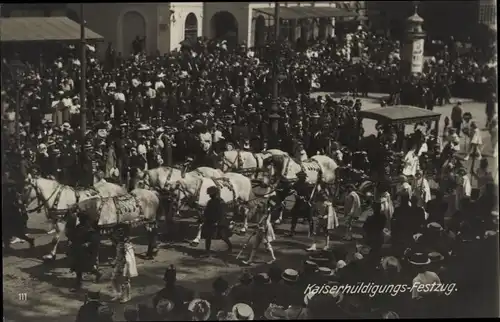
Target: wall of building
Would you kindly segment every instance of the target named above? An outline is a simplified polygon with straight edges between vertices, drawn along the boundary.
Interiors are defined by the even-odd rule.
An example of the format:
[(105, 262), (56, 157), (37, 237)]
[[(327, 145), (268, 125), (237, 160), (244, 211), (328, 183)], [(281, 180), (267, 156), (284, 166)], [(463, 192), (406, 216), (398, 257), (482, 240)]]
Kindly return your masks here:
[[(145, 48), (148, 53), (152, 53), (157, 50), (158, 40), (158, 26), (157, 7), (164, 4), (142, 3), (89, 3), (85, 5), (84, 11), (85, 19), (89, 28), (102, 35), (108, 41), (112, 43), (117, 52), (126, 53), (130, 51), (131, 45), (131, 39), (135, 38), (138, 34), (133, 34), (136, 30), (146, 36), (145, 43)], [(72, 10), (79, 15), (80, 8), (80, 4), (68, 4), (68, 8)], [(130, 26), (129, 20), (132, 16), (136, 17), (134, 21), (135, 26)], [(136, 25), (142, 22), (143, 26)]]
[(203, 35), (203, 29), (204, 25), (203, 23), (204, 17), (203, 2), (170, 2), (170, 8), (173, 12), (172, 14), (172, 18), (170, 22), (170, 38), (169, 49), (171, 50), (180, 49), (180, 44), (185, 38), (186, 19), (191, 12), (196, 16), (197, 20), (197, 36), (200, 37)]

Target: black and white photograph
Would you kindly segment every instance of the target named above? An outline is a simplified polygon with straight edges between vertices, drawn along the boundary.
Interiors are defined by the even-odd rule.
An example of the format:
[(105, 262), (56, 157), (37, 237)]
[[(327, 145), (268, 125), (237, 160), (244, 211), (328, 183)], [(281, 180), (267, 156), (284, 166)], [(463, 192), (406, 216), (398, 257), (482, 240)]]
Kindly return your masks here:
[(440, 1), (370, 1), (242, 2), (176, 2), (0, 3), (3, 301), (3, 322), (70, 322), (169, 321), (500, 318), (500, 282), (497, 63), (497, 5), (495, 0)]

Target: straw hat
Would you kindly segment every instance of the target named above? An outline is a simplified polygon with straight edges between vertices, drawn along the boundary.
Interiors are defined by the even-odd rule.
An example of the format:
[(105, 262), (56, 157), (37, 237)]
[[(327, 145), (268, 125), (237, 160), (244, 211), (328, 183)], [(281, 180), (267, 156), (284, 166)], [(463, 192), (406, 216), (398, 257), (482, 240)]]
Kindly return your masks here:
[(237, 320), (253, 320), (254, 318), (254, 312), (252, 308), (247, 304), (243, 303), (238, 303), (233, 306), (232, 311), (232, 312)]
[(408, 259), (409, 263), (410, 263), (416, 266), (421, 266), (428, 265), (431, 261), (428, 256), (427, 254), (421, 253), (415, 253), (411, 255), (410, 255)]
[(298, 280), (299, 274), (296, 270), (292, 269), (286, 269), (282, 274), (282, 279), (289, 282), (297, 282)]
[(201, 299), (195, 299), (190, 302), (188, 306), (188, 310), (190, 313), (198, 318), (198, 320), (205, 321), (209, 319), (211, 313), (211, 309), (210, 304), (208, 301)]
[(334, 271), (331, 269), (327, 267), (320, 267), (319, 266), (318, 271), (322, 276), (327, 276), (325, 277), (332, 276), (334, 275)]
[(264, 316), (266, 320), (285, 320), (287, 319), (287, 315), (285, 310), (282, 307), (272, 304), (271, 303), (264, 313)]
[(156, 310), (158, 314), (162, 316), (171, 312), (172, 312), (175, 306), (175, 304), (171, 301), (167, 299), (162, 299), (157, 303), (156, 308)]

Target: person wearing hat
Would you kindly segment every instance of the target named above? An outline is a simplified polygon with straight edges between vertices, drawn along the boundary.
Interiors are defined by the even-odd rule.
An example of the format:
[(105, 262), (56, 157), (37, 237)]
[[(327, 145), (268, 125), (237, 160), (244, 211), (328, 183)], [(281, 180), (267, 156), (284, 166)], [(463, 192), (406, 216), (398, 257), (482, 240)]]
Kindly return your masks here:
[(205, 248), (206, 252), (203, 257), (210, 257), (212, 239), (215, 237), (219, 237), (227, 244), (229, 254), (232, 250), (232, 244), (229, 238), (231, 233), (226, 213), (224, 201), (220, 198), (220, 192), (219, 188), (215, 186), (212, 186), (207, 189), (207, 193), (210, 197), (203, 215), (204, 220), (201, 233), (203, 238), (205, 239)]
[(133, 247), (130, 241), (130, 227), (127, 225), (120, 225), (114, 232), (116, 243), (116, 255), (112, 280), (112, 284), (115, 295), (113, 301), (119, 300), (122, 304), (128, 302), (131, 298), (130, 294), (131, 290), (130, 279), (138, 275)]
[(434, 194), (434, 198), (428, 201), (426, 207), (426, 211), (428, 214), (428, 222), (430, 223), (434, 222), (439, 224), (442, 228), (445, 224), (444, 216), (447, 210), (448, 206), (446, 202), (443, 197), (443, 193), (440, 190), (436, 189), (433, 194)]
[(159, 301), (155, 308), (156, 308), (156, 317), (161, 321), (168, 321), (172, 319), (174, 319), (177, 317), (172, 313), (174, 313), (175, 305), (172, 301), (165, 299)]
[[(95, 276), (95, 281), (98, 283), (103, 274), (99, 271), (98, 252), (100, 241), (100, 236), (99, 232), (96, 228), (96, 224), (86, 214), (78, 213), (71, 215), (71, 220), (78, 220), (78, 224), (68, 231), (68, 240), (71, 242), (68, 256), (71, 263), (70, 270), (76, 273), (75, 287), (71, 289), (71, 292), (75, 292), (81, 289), (83, 278), (82, 280), (83, 273), (89, 272)], [(44, 256), (44, 260), (55, 260), (57, 255), (53, 252)]]
[(236, 320), (253, 320), (254, 318), (254, 311), (251, 306), (245, 303), (236, 303), (232, 308), (232, 313)]
[(410, 185), (408, 177), (404, 175), (400, 175), (399, 178), (400, 183), (398, 184), (397, 191), (397, 196), (399, 203), (400, 204), (401, 204), (401, 200), (403, 195), (407, 195), (410, 199), (413, 194), (411, 185)]
[(254, 281), (252, 291), (252, 306), (257, 317), (261, 317), (268, 306), (272, 301), (272, 295), (273, 293), (271, 281), (269, 275), (266, 273), (260, 273), (254, 276)]
[(412, 239), (413, 234), (410, 233), (409, 228), (407, 224), (408, 219), (408, 215), (412, 213), (410, 203), (410, 199), (409, 195), (405, 194), (401, 196), (401, 202), (399, 206), (395, 208), (393, 216), (391, 220), (391, 243), (396, 252), (401, 252), (407, 248)]
[(316, 230), (313, 237), (313, 243), (310, 248), (306, 249), (309, 251), (317, 251), (317, 236), (322, 235), (326, 235), (326, 240), (324, 248), (326, 250), (330, 249), (330, 235), (332, 234), (333, 230), (339, 227), (339, 223), (337, 215), (335, 211), (332, 203), (329, 199), (329, 195), (328, 190), (324, 189), (319, 192), (318, 194), (317, 211), (316, 217), (317, 221), (315, 225)]
[(457, 211), (461, 210), (461, 203), (464, 198), (470, 199), (472, 191), (471, 181), (467, 169), (464, 167), (459, 167), (456, 172), (456, 186), (453, 194), (454, 198), (451, 198), (451, 204), (448, 205), (448, 209), (449, 213), (453, 214)]
[(292, 193), (295, 194), (295, 202), (293, 207), (291, 211), (292, 220), (289, 235), (291, 236), (295, 235), (295, 231), (296, 227), (299, 217), (303, 218), (307, 218), (309, 222), (309, 233), (311, 236), (313, 232), (312, 211), (312, 207), (310, 202), (312, 190), (306, 181), (307, 177), (307, 172), (301, 171), (296, 174), (298, 181), (292, 185)]
[(5, 250), (11, 250), (11, 244), (25, 240), (24, 241), (28, 241), (32, 249), (34, 246), (34, 238), (27, 236), (26, 231), (28, 216), (25, 210), (20, 193), (18, 191), (18, 183), (10, 177), (10, 173), (7, 173), (6, 180), (2, 182), (2, 187), (4, 192), (3, 201), (2, 230), (3, 233), (2, 238)]
[(251, 273), (246, 269), (240, 278), (238, 283), (231, 287), (231, 289), (228, 295), (231, 300), (233, 304), (238, 303), (245, 303), (249, 305), (253, 305), (252, 300), (253, 280), (254, 278)]
[(277, 260), (276, 259), (271, 243), (276, 239), (273, 226), (271, 222), (271, 213), (269, 212), (265, 216), (261, 218), (256, 231), (254, 235), (253, 240), (251, 252), (248, 260), (242, 262), (246, 265), (249, 265), (253, 263), (253, 260), (259, 246), (263, 241), (266, 248), (269, 252), (271, 256), (271, 260), (267, 262), (270, 264)]
[(103, 305), (100, 300), (100, 290), (96, 287), (91, 287), (86, 294), (85, 298), (84, 303), (80, 308), (77, 314), (76, 321), (77, 322), (98, 321), (99, 315), (99, 308)]
[(164, 280), (165, 284), (164, 288), (154, 295), (152, 303), (155, 308), (161, 300), (167, 300), (172, 301), (174, 305), (173, 312), (176, 316), (180, 316), (188, 307), (184, 304), (191, 301), (194, 297), (194, 293), (189, 289), (182, 286), (177, 283), (177, 274), (176, 269), (174, 265), (170, 265), (166, 270), (164, 276)]
[(428, 180), (425, 178), (423, 173), (420, 169), (416, 171), (415, 178), (415, 185), (413, 188), (413, 196), (417, 197), (417, 202), (418, 206), (423, 207), (425, 207), (432, 197)]
[(104, 304), (98, 308), (98, 320), (96, 321), (103, 322), (112, 322), (114, 321), (113, 316), (114, 318), (114, 311), (108, 306)]
[(480, 130), (477, 125), (475, 121), (471, 121), (470, 124), (470, 131), (469, 135), (470, 139), (470, 143), (468, 148), (466, 152), (466, 156), (464, 157), (464, 161), (467, 161), (471, 155), (474, 159), (481, 159), (481, 152), (483, 144), (481, 131)]
[(346, 234), (343, 238), (346, 240), (352, 240), (352, 223), (360, 217), (362, 211), (361, 206), (361, 200), (356, 188), (353, 184), (348, 184), (346, 188), (346, 192), (347, 192), (346, 196), (344, 200), (344, 216), (347, 220), (347, 230)]
[(209, 320), (212, 311), (210, 303), (208, 301), (201, 299), (194, 299), (189, 303), (188, 307), (188, 311), (189, 319), (187, 320), (196, 321), (205, 321)]
[(126, 322), (132, 322), (139, 321), (139, 311), (137, 305), (127, 305), (124, 309), (124, 318)]
[(461, 101), (458, 101), (454, 107), (452, 109), (450, 119), (451, 117), (451, 122), (452, 128), (456, 129), (456, 133), (460, 136), (462, 124), (463, 122), (463, 114), (462, 105)]

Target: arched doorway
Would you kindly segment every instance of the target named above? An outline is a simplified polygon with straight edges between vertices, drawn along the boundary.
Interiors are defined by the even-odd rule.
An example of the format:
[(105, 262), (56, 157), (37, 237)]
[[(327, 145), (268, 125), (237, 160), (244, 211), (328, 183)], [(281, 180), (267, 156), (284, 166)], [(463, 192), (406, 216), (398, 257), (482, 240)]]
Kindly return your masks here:
[(260, 47), (264, 45), (266, 40), (266, 21), (264, 17), (265, 16), (260, 15), (256, 18), (255, 23), (255, 47)]
[(227, 11), (222, 11), (215, 14), (211, 19), (211, 27), (213, 38), (222, 40), (223, 39), (227, 40), (229, 43), (238, 44), (238, 23), (234, 15)]
[(198, 20), (195, 14), (193, 13), (189, 13), (186, 18), (185, 22), (184, 33), (184, 39), (194, 43), (197, 39), (198, 35)]
[(132, 45), (134, 41), (138, 36), (142, 41), (143, 50), (145, 47), (146, 27), (146, 23), (144, 17), (138, 12), (134, 11), (130, 11), (123, 14), (122, 25), (122, 47), (123, 52), (122, 54), (126, 57), (130, 56), (134, 51)]

